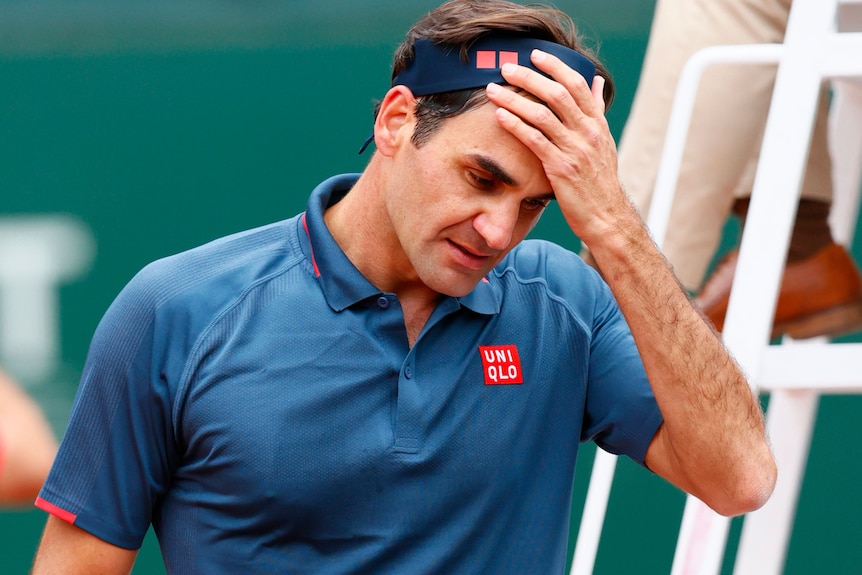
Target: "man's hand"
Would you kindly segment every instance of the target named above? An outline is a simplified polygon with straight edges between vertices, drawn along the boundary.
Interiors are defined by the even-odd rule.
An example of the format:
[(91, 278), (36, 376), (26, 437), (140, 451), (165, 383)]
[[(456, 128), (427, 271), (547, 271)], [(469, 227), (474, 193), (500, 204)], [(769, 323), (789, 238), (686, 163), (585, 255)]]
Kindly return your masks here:
[(499, 106), (497, 117), (500, 124), (528, 147), (542, 162), (562, 212), (573, 232), (587, 243), (594, 237), (600, 237), (619, 225), (615, 220), (620, 215), (633, 216), (633, 209), (618, 180), (616, 147), (607, 123), (603, 98), (604, 78), (595, 76), (591, 90), (583, 76), (552, 55), (536, 50), (532, 55), (533, 63), (551, 76), (553, 80), (525, 67), (507, 63), (501, 70), (508, 84), (524, 91), (518, 92), (490, 84), (487, 93), (492, 102)]

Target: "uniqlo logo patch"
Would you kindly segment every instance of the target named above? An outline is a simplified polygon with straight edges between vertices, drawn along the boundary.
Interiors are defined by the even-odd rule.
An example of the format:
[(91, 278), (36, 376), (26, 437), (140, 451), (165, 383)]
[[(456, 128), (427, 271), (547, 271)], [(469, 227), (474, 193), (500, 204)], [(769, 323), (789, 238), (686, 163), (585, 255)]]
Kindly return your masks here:
[(483, 365), (485, 385), (523, 384), (523, 377), (520, 359), (515, 345), (503, 345), (501, 346), (478, 346)]

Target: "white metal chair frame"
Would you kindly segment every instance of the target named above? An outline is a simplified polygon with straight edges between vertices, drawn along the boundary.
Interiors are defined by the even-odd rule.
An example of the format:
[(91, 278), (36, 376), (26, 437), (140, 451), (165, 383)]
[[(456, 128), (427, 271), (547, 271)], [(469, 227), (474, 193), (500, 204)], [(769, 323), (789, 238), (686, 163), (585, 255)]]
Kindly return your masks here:
[[(647, 225), (660, 246), (664, 238), (696, 92), (703, 70), (716, 63), (779, 65), (723, 333), (723, 340), (758, 390), (771, 393), (766, 425), (780, 469), (778, 485), (768, 504), (745, 518), (733, 573), (762, 575), (782, 572), (820, 395), (831, 393), (862, 393), (862, 344), (834, 344), (822, 338), (800, 342), (786, 341), (776, 347), (767, 345), (808, 151), (821, 81), (831, 79), (834, 93), (830, 114), (830, 144), (833, 152), (834, 196), (830, 219), (835, 240), (849, 246), (859, 213), (860, 181), (862, 177), (862, 84), (851, 81), (862, 78), (862, 32), (838, 33), (838, 14), (862, 21), (862, 0), (794, 0), (783, 44), (710, 47), (694, 54), (681, 72)], [(688, 496), (671, 573), (675, 575), (715, 575), (721, 570), (730, 520), (716, 514), (696, 498)], [(599, 449), (596, 454), (571, 569), (571, 575), (592, 574), (617, 458)]]

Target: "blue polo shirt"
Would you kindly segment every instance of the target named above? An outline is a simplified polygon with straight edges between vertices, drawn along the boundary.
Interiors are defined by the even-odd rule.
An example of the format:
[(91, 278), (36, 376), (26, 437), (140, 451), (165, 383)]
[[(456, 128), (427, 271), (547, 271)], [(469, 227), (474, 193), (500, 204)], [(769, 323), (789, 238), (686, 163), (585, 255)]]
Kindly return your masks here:
[(565, 567), (572, 484), (579, 441), (594, 440), (609, 451), (628, 455), (640, 463), (661, 419), (631, 335), (607, 286), (575, 255), (545, 241), (525, 240), (467, 296), (442, 300), (411, 349), (398, 297), (378, 290), (352, 265), (326, 229), (322, 211), (349, 191), (357, 175), (330, 178), (313, 192), (304, 215), (238, 234), (148, 265), (126, 286), (106, 313), (94, 336), (66, 435), (37, 505), (110, 543), (137, 549), (152, 522), (170, 573), (474, 574), (562, 573)]

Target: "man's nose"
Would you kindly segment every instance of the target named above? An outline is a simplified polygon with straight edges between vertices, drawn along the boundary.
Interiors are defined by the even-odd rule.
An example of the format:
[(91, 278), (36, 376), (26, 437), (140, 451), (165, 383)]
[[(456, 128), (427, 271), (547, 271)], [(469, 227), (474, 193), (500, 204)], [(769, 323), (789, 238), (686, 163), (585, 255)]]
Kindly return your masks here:
[(519, 205), (513, 206), (506, 202), (493, 202), (480, 212), (473, 220), (473, 226), (490, 248), (498, 251), (506, 249), (510, 245), (519, 213)]

